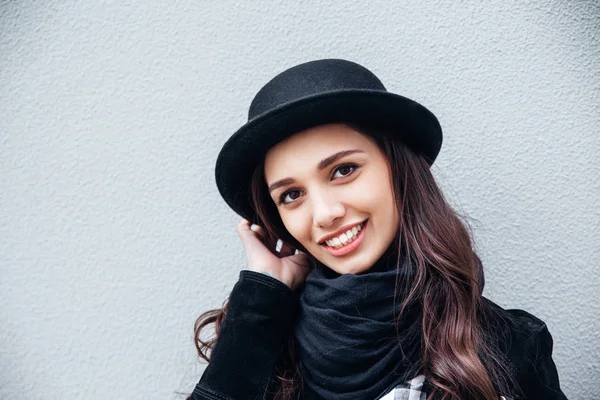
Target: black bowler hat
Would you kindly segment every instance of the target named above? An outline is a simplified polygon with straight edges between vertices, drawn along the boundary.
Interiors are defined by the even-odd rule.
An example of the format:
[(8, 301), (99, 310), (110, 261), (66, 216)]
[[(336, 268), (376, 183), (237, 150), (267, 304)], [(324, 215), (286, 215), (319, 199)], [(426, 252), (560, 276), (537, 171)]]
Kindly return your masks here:
[(247, 122), (230, 137), (221, 149), (216, 162), (215, 178), (219, 192), (227, 203), (236, 213), (252, 222), (258, 222), (251, 200), (250, 182), (253, 171), (269, 149), (295, 133), (318, 125), (340, 122), (359, 123), (387, 128), (413, 151), (423, 155), (431, 166), (440, 151), (442, 140), (442, 130), (436, 117), (426, 108), (413, 100), (387, 91), (382, 83), (371, 71), (354, 62), (338, 59), (323, 59), (307, 62), (290, 68), (280, 73), (263, 86), (255, 96), (250, 106)]

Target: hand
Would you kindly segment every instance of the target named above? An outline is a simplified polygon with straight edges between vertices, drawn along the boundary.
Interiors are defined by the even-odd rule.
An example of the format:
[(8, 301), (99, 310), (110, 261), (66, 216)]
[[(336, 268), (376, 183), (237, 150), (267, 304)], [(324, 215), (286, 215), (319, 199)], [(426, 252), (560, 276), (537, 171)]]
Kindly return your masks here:
[(288, 244), (282, 242), (282, 247), (278, 256), (274, 251), (269, 249), (265, 243), (266, 240), (264, 228), (257, 225), (251, 225), (248, 220), (242, 219), (238, 225), (236, 230), (242, 241), (246, 256), (248, 269), (257, 272), (267, 273), (285, 284), (292, 289), (294, 289), (305, 281), (306, 277), (310, 271), (310, 260), (307, 254), (298, 250), (298, 254), (294, 254), (295, 249)]

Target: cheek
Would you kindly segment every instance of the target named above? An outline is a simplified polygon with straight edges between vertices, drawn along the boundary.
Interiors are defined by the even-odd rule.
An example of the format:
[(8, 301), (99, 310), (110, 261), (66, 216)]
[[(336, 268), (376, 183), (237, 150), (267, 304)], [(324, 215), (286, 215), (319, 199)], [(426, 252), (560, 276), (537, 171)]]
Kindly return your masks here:
[(280, 215), (285, 228), (289, 232), (291, 236), (299, 242), (304, 245), (310, 239), (308, 235), (310, 235), (310, 223), (306, 223), (311, 221), (308, 216), (302, 215), (296, 210), (295, 212), (284, 215)]
[(374, 170), (373, 173), (363, 176), (357, 184), (352, 186), (352, 190), (353, 206), (362, 211), (379, 215), (388, 214), (396, 209), (394, 202), (392, 187), (391, 187), (389, 175), (382, 173), (386, 171)]

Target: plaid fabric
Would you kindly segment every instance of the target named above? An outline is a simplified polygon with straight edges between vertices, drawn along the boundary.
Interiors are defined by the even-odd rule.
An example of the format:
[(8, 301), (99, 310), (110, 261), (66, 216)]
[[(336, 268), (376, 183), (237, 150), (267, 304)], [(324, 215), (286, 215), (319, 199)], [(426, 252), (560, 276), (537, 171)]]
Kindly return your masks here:
[(409, 381), (400, 385), (395, 387), (392, 391), (380, 398), (382, 400), (426, 400), (427, 395), (424, 390), (424, 385), (425, 375), (418, 375)]
[[(419, 375), (407, 382), (397, 386), (390, 392), (379, 398), (381, 400), (426, 400), (427, 394), (424, 389), (426, 385), (424, 375)], [(500, 400), (513, 400), (511, 397), (500, 396)]]

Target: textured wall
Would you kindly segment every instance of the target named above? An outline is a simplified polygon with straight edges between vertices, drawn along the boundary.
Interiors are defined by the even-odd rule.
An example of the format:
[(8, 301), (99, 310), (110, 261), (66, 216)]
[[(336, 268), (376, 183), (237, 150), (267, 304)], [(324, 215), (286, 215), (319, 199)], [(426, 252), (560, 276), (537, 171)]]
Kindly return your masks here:
[(565, 393), (571, 399), (597, 399), (600, 394), (599, 340), (600, 182), (600, 7), (596, 1), (487, 1), (485, 7), (455, 0), (339, 2), (339, 8), (326, 1), (181, 1), (36, 2), (11, 0), (0, 2), (0, 306), (0, 399), (178, 399), (177, 392), (191, 392), (204, 367), (196, 358), (192, 340), (193, 322), (201, 312), (221, 305), (244, 266), (244, 254), (234, 229), (238, 219), (219, 197), (213, 178), (215, 155), (228, 136), (245, 121), (247, 108), (255, 91), (273, 75), (294, 64), (316, 58), (339, 57), (358, 61), (378, 74), (389, 89), (422, 102), (438, 116), (446, 136), (434, 173), (457, 209), (470, 216), (487, 277), (486, 295), (506, 308), (524, 308), (546, 321), (555, 340), (555, 356)]

